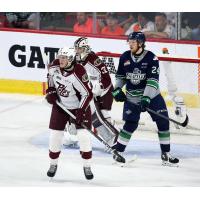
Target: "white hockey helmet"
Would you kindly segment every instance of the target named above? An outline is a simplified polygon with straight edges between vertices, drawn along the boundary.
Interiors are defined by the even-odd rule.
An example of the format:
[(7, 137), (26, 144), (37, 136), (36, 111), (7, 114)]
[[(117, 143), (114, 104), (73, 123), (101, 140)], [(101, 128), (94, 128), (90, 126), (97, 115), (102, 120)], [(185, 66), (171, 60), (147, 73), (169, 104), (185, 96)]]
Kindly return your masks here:
[(68, 60), (68, 65), (66, 66), (70, 66), (74, 60), (75, 56), (75, 52), (74, 48), (70, 47), (64, 47), (59, 49), (57, 57), (59, 58), (59, 56), (66, 56)]
[[(74, 43), (74, 47), (76, 50), (77, 55), (79, 56), (81, 60), (85, 58), (85, 56), (87, 56), (91, 51), (91, 49), (88, 43), (88, 39), (85, 37), (81, 37), (77, 39)], [(79, 50), (80, 48), (83, 49), (80, 54)]]

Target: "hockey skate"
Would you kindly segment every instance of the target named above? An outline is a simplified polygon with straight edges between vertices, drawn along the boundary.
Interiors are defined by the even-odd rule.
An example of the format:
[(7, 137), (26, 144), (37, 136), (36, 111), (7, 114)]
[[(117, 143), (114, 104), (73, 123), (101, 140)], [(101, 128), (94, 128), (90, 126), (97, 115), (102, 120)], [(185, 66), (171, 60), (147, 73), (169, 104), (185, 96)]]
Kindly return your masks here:
[(162, 165), (167, 166), (173, 166), (178, 167), (179, 159), (174, 157), (169, 154), (171, 153), (164, 152), (161, 154), (162, 164)]
[(83, 167), (84, 173), (84, 174), (87, 180), (90, 180), (94, 178), (92, 177), (94, 177), (90, 167), (89, 166), (85, 166)]
[[(123, 162), (122, 161), (118, 156), (114, 154), (113, 157), (114, 160), (119, 163), (125, 163)], [(122, 153), (123, 152), (118, 152), (119, 155), (123, 156)]]
[[(112, 164), (117, 165), (123, 167), (124, 167), (124, 166), (126, 162), (125, 158), (124, 160), (120, 159), (120, 157), (114, 154), (113, 153), (113, 158), (115, 162)], [(123, 157), (122, 153), (123, 154), (122, 152), (118, 152), (115, 150), (117, 153)]]
[[(113, 155), (113, 158), (115, 162), (112, 164), (114, 165), (121, 166), (119, 167), (131, 168), (135, 165), (132, 164), (136, 161), (137, 157), (137, 155), (135, 154), (129, 159), (122, 159), (116, 155)], [(123, 152), (117, 152), (117, 153), (123, 157)]]
[(57, 165), (50, 165), (50, 167), (47, 173), (47, 176), (52, 178), (53, 177), (55, 176), (57, 169)]

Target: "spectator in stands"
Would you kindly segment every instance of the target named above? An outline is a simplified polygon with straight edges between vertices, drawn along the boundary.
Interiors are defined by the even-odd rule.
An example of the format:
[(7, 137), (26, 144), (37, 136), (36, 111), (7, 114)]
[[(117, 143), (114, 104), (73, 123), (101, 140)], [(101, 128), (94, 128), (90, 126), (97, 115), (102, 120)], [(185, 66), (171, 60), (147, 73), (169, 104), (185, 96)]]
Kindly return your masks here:
[[(43, 29), (57, 31), (65, 31), (67, 30), (66, 26), (65, 17), (65, 13), (61, 12), (43, 12), (41, 13), (40, 14), (40, 29)], [(72, 27), (71, 30), (72, 32)]]
[(132, 14), (134, 13), (126, 12), (119, 12), (118, 14), (117, 12), (119, 26), (120, 26), (125, 30), (123, 31), (127, 31), (128, 29), (131, 25), (132, 24), (136, 22), (136, 15)]
[(177, 24), (177, 20), (176, 16), (177, 18), (177, 13), (175, 12), (164, 12), (167, 18), (168, 24), (171, 24), (169, 25), (175, 26), (176, 22)]
[(192, 40), (200, 40), (200, 23), (196, 28), (192, 30), (191, 37)]
[(154, 24), (151, 20), (150, 22), (148, 15), (150, 13), (138, 13), (137, 20), (138, 20), (137, 22), (132, 24), (125, 33), (125, 35), (129, 35), (130, 33), (135, 32), (141, 31), (142, 32), (149, 31), (153, 31), (154, 29)]
[(191, 39), (191, 36), (192, 30), (190, 22), (190, 18), (187, 12), (186, 12), (182, 14), (181, 19), (181, 39), (187, 39), (185, 40)]
[(6, 13), (7, 20), (9, 21), (10, 27), (17, 28), (23, 28), (36, 29), (37, 27), (37, 18), (36, 13), (26, 12), (9, 12), (11, 13)]
[(108, 35), (124, 35), (124, 31), (123, 28), (122, 28), (118, 25), (118, 21), (117, 14), (115, 13), (107, 13), (106, 16), (106, 23), (107, 25), (102, 29), (101, 34)]
[(154, 31), (144, 31), (145, 36), (148, 38), (166, 38), (175, 39), (176, 35), (175, 32), (175, 28), (171, 25), (168, 24), (167, 17), (165, 13), (156, 13), (155, 18), (155, 24)]
[(93, 19), (87, 16), (88, 15), (84, 12), (78, 12), (77, 15), (77, 21), (74, 26), (73, 29), (74, 32), (81, 33), (99, 33), (100, 31), (99, 25), (97, 20), (96, 23), (96, 30), (93, 30)]
[(8, 27), (9, 25), (9, 24), (6, 17), (4, 13), (0, 13), (0, 27)]
[(65, 15), (65, 21), (66, 27), (66, 31), (73, 32), (73, 27), (76, 22), (76, 13), (72, 12), (66, 12)]

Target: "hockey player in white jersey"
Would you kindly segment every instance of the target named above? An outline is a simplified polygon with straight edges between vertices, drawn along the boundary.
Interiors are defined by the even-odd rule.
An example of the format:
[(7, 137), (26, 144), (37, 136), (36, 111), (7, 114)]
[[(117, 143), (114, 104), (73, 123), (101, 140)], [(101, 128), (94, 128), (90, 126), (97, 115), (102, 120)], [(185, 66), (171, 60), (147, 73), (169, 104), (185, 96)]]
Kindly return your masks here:
[(55, 176), (58, 164), (58, 160), (61, 150), (63, 134), (64, 129), (67, 123), (72, 120), (68, 114), (59, 107), (56, 103), (57, 99), (61, 103), (72, 113), (76, 116), (76, 121), (72, 121), (74, 122), (77, 128), (77, 135), (80, 146), (80, 152), (83, 162), (83, 168), (86, 179), (92, 179), (93, 175), (91, 169), (90, 164), (92, 156), (92, 151), (90, 137), (88, 131), (82, 128), (81, 125), (83, 123), (91, 130), (91, 112), (89, 104), (93, 96), (92, 94), (92, 90), (89, 83), (87, 74), (85, 70), (82, 65), (75, 63), (74, 59), (75, 55), (74, 49), (66, 47), (59, 49), (58, 55), (58, 59), (54, 60), (48, 67), (48, 88), (46, 91), (46, 98), (48, 102), (53, 105), (51, 115), (49, 126), (50, 130), (49, 149), (50, 167), (47, 174), (50, 178)]

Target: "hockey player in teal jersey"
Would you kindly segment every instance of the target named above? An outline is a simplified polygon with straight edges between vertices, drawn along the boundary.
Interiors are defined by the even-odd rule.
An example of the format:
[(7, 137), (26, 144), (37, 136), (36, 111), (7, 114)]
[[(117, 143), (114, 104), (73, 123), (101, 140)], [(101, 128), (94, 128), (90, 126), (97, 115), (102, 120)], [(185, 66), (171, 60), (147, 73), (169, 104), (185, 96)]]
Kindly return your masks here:
[[(158, 59), (151, 51), (145, 50), (145, 35), (141, 32), (132, 32), (128, 37), (128, 42), (130, 49), (122, 54), (120, 58), (119, 63), (118, 69), (116, 75), (116, 83), (115, 88), (113, 92), (113, 96), (116, 101), (124, 102), (123, 115), (123, 119), (125, 123), (122, 130), (120, 132), (117, 142), (114, 146), (118, 152), (124, 152), (127, 145), (133, 133), (137, 128), (140, 117), (141, 112), (145, 112), (147, 108), (155, 111), (167, 117), (168, 117), (168, 113), (166, 105), (164, 100), (160, 93), (159, 86), (159, 63)], [(159, 141), (160, 141), (161, 154), (161, 158), (164, 165), (174, 165), (178, 163), (179, 159), (171, 156), (170, 151), (170, 142), (169, 121), (163, 119), (156, 115), (149, 112), (152, 119), (157, 125)], [(127, 93), (126, 94), (121, 90), (125, 84)]]

